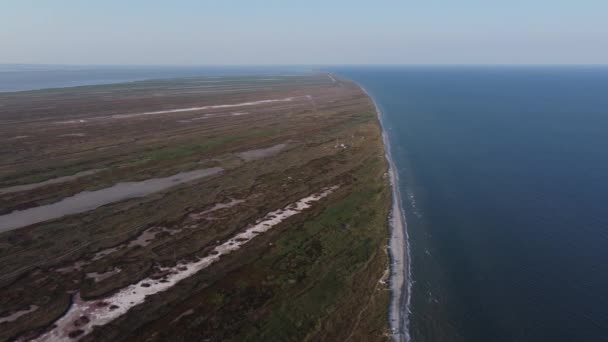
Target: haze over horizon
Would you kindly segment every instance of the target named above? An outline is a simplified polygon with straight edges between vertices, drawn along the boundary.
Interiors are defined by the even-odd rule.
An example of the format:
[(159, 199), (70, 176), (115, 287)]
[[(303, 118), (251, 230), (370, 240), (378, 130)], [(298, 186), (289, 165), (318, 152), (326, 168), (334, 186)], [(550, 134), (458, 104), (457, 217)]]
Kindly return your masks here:
[(37, 64), (86, 64), (109, 65), (115, 64), (160, 65), (368, 64), (604, 64), (608, 59), (608, 24), (603, 16), (608, 10), (608, 3), (597, 0), (588, 0), (580, 2), (543, 0), (532, 3), (520, 0), (499, 4), (478, 0), (465, 0), (457, 3), (384, 0), (374, 2), (337, 0), (329, 3), (318, 0), (304, 2), (235, 0), (213, 3), (188, 0), (177, 3), (165, 3), (158, 1), (131, 1), (127, 4), (114, 0), (97, 3), (70, 0), (59, 3), (26, 1), (6, 1), (0, 14), (0, 43), (3, 47), (0, 63)]

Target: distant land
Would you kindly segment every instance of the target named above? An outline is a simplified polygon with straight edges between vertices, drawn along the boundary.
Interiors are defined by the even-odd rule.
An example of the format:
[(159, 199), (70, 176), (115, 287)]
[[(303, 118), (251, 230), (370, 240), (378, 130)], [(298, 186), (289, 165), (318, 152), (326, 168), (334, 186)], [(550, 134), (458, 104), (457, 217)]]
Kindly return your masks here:
[(315, 68), (303, 66), (175, 66), (85, 65), (48, 65), (26, 64), (0, 64), (0, 92), (5, 92), (92, 85), (119, 83), (155, 79), (161, 79), (208, 76), (216, 76), (295, 75), (310, 73)]

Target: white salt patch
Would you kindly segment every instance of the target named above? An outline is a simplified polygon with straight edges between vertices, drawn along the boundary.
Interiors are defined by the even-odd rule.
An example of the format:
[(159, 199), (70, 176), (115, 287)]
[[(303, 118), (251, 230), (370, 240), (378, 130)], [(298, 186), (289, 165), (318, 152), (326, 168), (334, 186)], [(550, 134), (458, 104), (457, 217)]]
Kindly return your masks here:
[(84, 301), (77, 293), (74, 297), (73, 302), (67, 313), (54, 323), (55, 328), (43, 335), (38, 337), (35, 341), (50, 341), (69, 340), (68, 334), (72, 331), (75, 321), (85, 315), (90, 321), (78, 327), (84, 332), (77, 337), (77, 339), (91, 332), (95, 326), (103, 326), (126, 313), (135, 306), (144, 303), (146, 296), (156, 294), (167, 290), (179, 282), (193, 275), (219, 260), (222, 255), (227, 255), (238, 249), (258, 235), (263, 233), (292, 216), (297, 214), (310, 207), (315, 202), (327, 196), (339, 187), (333, 186), (325, 189), (320, 193), (308, 196), (289, 206), (269, 213), (255, 224), (250, 226), (224, 243), (215, 247), (211, 254), (192, 262), (185, 261), (179, 262), (176, 266), (167, 268), (159, 267), (160, 271), (166, 272), (165, 277), (158, 279), (146, 278), (136, 283), (126, 287), (114, 294), (101, 300)]
[(91, 170), (79, 172), (73, 175), (60, 177), (41, 182), (14, 186), (0, 189), (0, 194), (4, 194), (17, 192), (30, 190), (52, 184), (64, 183), (78, 178), (95, 174), (106, 169), (95, 169)]
[(21, 136), (16, 136), (6, 139), (7, 141), (12, 140), (18, 140), (23, 139), (29, 137), (28, 135), (19, 135)]
[(31, 305), (28, 309), (18, 311), (8, 316), (4, 317), (0, 317), (0, 324), (7, 322), (12, 322), (23, 316), (32, 312), (36, 311), (39, 307), (35, 305)]
[[(62, 268), (56, 269), (56, 271), (63, 274), (82, 270), (84, 266), (88, 266), (91, 262), (99, 260), (119, 250), (126, 248), (131, 248), (136, 246), (140, 246), (144, 247), (150, 244), (156, 237), (156, 236), (162, 232), (169, 232), (172, 236), (182, 231), (184, 229), (169, 229), (162, 227), (152, 227), (145, 230), (134, 239), (125, 243), (99, 251), (93, 257), (91, 261), (87, 261), (81, 260), (76, 262), (70, 266), (67, 266)], [(98, 273), (90, 273), (92, 276)], [(99, 274), (97, 275), (101, 276), (103, 275)]]
[(74, 124), (85, 123), (88, 121), (83, 119), (79, 119), (77, 120), (72, 120), (64, 121), (54, 122), (57, 124)]
[(78, 261), (76, 262), (70, 266), (68, 266), (61, 268), (55, 270), (58, 272), (64, 274), (72, 272), (81, 270), (84, 266), (88, 265), (91, 262), (85, 261)]
[(186, 316), (190, 315), (194, 313), (194, 311), (193, 309), (189, 309), (181, 314), (170, 323), (174, 323), (178, 321), (182, 318)]
[(106, 256), (113, 253), (118, 250), (123, 248), (125, 246), (123, 245), (119, 245), (119, 246), (108, 248), (96, 253), (92, 259), (94, 261), (101, 259)]
[(83, 137), (87, 135), (84, 133), (67, 133), (69, 134), (64, 134), (58, 136), (60, 137)]
[(234, 113), (226, 114), (206, 114), (200, 117), (193, 118), (191, 119), (177, 120), (177, 122), (182, 123), (190, 123), (196, 121), (204, 120), (212, 118), (219, 118), (229, 116), (240, 116), (250, 114), (247, 112), (232, 112)]
[(198, 117), (193, 119), (185, 120), (177, 120), (177, 122), (182, 123), (190, 123), (196, 121), (204, 120), (209, 118), (209, 116), (201, 116), (203, 117)]
[(145, 230), (135, 239), (128, 243), (126, 247), (131, 248), (137, 246), (145, 247), (151, 243), (155, 239), (157, 235), (163, 232), (167, 232), (171, 235), (174, 235), (182, 231), (182, 229), (170, 229), (162, 227), (152, 227)]
[(122, 270), (117, 267), (107, 272), (100, 273), (96, 272), (87, 273), (85, 277), (92, 279), (96, 282), (99, 282), (109, 278), (114, 275), (119, 274)]
[[(157, 235), (163, 232), (168, 232), (171, 236), (183, 231), (183, 228), (177, 229), (170, 229), (163, 227), (152, 227), (147, 229), (142, 232), (134, 239), (128, 242), (109, 248), (103, 250), (98, 252), (93, 256), (92, 260), (95, 261), (99, 260), (119, 250), (126, 248), (132, 248), (138, 246), (144, 247), (148, 245), (153, 242)], [(196, 228), (193, 226), (188, 226), (185, 228)]]
[[(145, 230), (141, 233), (132, 241), (108, 248), (96, 253), (92, 259), (94, 262), (121, 249), (134, 247), (136, 246), (140, 246), (144, 247), (150, 244), (156, 237), (156, 236), (162, 232), (167, 232), (171, 235), (174, 235), (184, 230), (182, 229), (170, 229), (163, 227), (152, 227)], [(216, 204), (211, 208), (198, 213), (193, 213), (189, 215), (190, 219), (198, 220), (213, 212), (224, 209), (230, 208), (241, 203), (245, 202), (245, 200), (232, 199), (230, 202)], [(78, 270), (89, 263), (84, 261), (78, 261)], [(59, 270), (75, 270), (74, 266), (70, 266)], [(192, 229), (197, 228), (197, 225), (190, 225), (185, 228)]]
[(232, 207), (241, 203), (245, 202), (245, 200), (241, 200), (233, 199), (229, 202), (225, 203), (218, 203), (213, 206), (213, 207), (207, 210), (201, 212), (189, 214), (189, 218), (196, 220), (198, 220), (210, 213), (223, 209), (231, 208)]
[(282, 143), (267, 148), (263, 148), (250, 150), (242, 152), (236, 153), (240, 158), (246, 161), (250, 161), (267, 157), (277, 154), (285, 148), (288, 144)]

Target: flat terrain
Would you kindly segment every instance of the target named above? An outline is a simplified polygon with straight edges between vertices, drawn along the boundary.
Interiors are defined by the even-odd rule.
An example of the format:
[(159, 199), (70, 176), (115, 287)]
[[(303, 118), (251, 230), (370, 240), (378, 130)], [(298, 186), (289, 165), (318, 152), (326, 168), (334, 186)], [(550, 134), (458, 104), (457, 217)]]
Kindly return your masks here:
[(390, 194), (380, 128), (372, 102), (355, 84), (326, 74), (298, 76), (191, 78), (8, 93), (0, 94), (0, 340), (20, 339), (183, 341), (387, 340), (388, 272), (387, 241)]

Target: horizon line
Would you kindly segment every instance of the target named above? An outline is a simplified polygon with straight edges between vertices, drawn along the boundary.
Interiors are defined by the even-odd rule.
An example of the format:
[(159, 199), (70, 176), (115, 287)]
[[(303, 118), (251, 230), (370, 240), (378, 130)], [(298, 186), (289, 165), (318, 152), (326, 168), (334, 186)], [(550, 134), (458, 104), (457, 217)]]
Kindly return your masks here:
[(604, 66), (608, 66), (608, 63), (346, 63), (342, 64), (332, 63), (323, 64), (319, 63), (304, 64), (300, 63), (288, 64), (283, 64), (279, 63), (275, 64), (215, 64), (211, 63), (207, 64), (134, 64), (130, 63), (122, 64), (107, 63), (109, 64), (97, 63), (70, 64), (66, 63), (28, 63), (0, 62), (0, 66), (46, 66), (69, 67), (330, 67), (353, 66)]

